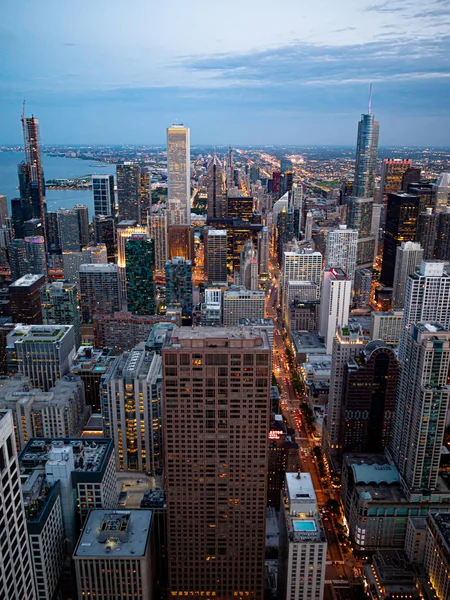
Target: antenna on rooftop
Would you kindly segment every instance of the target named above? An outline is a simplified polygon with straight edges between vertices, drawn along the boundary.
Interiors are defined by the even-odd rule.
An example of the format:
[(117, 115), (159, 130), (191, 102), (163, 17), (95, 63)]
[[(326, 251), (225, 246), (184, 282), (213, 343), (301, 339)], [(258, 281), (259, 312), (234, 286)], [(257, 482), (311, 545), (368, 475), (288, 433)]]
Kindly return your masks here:
[(372, 96), (372, 83), (370, 83), (369, 99), (368, 106), (368, 113), (370, 116), (371, 112)]

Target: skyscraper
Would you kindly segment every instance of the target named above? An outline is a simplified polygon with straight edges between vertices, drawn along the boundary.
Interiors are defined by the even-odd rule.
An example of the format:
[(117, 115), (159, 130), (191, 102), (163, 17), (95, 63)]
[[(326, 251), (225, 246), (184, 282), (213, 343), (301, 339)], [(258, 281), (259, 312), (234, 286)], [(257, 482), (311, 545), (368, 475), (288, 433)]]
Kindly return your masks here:
[(257, 249), (258, 247), (258, 262), (259, 272), (260, 278), (265, 279), (268, 277), (269, 273), (270, 244), (268, 227), (263, 227), (261, 231), (258, 234)]
[(5, 195), (0, 194), (0, 227), (2, 227), (6, 226), (8, 217), (8, 208), (7, 199)]
[(58, 218), (58, 224), (61, 247), (62, 251), (80, 251), (81, 247), (80, 231), (78, 214), (73, 209), (59, 208), (57, 212)]
[(369, 269), (359, 269), (355, 271), (355, 282), (354, 286), (355, 294), (355, 304), (357, 308), (367, 309), (370, 305), (370, 299), (372, 284), (372, 271)]
[(16, 238), (8, 245), (8, 257), (11, 273), (11, 280), (13, 282), (25, 275), (28, 271), (28, 264), (25, 240)]
[(257, 252), (250, 238), (245, 244), (241, 252), (240, 269), (240, 284), (244, 286), (247, 290), (258, 291), (258, 269)]
[(434, 199), (434, 207), (436, 212), (441, 212), (447, 208), (450, 204), (450, 173), (442, 173), (436, 183), (433, 187)]
[(353, 196), (348, 200), (347, 207), (347, 226), (351, 229), (358, 231), (358, 239), (356, 259), (356, 268), (372, 268), (375, 259), (376, 245), (376, 237), (372, 234), (373, 211), (373, 198), (361, 198)]
[(432, 260), (435, 256), (436, 245), (439, 227), (440, 215), (445, 213), (433, 213), (431, 208), (426, 208), (426, 212), (422, 213), (419, 213), (417, 221), (417, 227), (415, 241), (419, 243), (423, 250), (423, 260)]
[(165, 268), (165, 263), (167, 259), (168, 244), (167, 235), (167, 211), (161, 207), (156, 213), (149, 213), (149, 225), (150, 237), (154, 240), (155, 260), (155, 270), (159, 273), (163, 273)]
[(299, 249), (298, 251), (286, 252), (283, 253), (282, 273), (282, 282), (284, 291), (289, 281), (310, 281), (316, 283), (321, 282), (322, 272), (322, 254), (319, 252), (314, 252), (310, 250)]
[(112, 315), (120, 310), (122, 304), (121, 301), (118, 266), (114, 264), (83, 264), (80, 266), (79, 277), (80, 299), (82, 322), (87, 323), (92, 322), (92, 318), (94, 314), (107, 314)]
[(403, 308), (405, 297), (405, 290), (408, 277), (416, 272), (420, 265), (424, 254), (422, 247), (418, 243), (412, 242), (403, 242), (397, 247), (395, 265), (393, 284), (392, 305), (392, 309)]
[(167, 261), (165, 266), (166, 280), (166, 305), (168, 306), (181, 308), (183, 317), (190, 318), (192, 315), (192, 264), (190, 260), (186, 261), (183, 257), (177, 257)]
[(251, 318), (256, 319), (263, 319), (265, 316), (265, 293), (261, 291), (252, 291), (248, 290), (243, 286), (238, 286), (232, 285), (223, 293), (223, 325), (227, 327), (237, 326), (241, 319)]
[(187, 225), (169, 225), (167, 228), (167, 258), (170, 260), (177, 257), (182, 257), (186, 260), (193, 260), (194, 256), (194, 229)]
[(95, 242), (97, 244), (105, 244), (107, 250), (108, 262), (114, 262), (115, 256), (117, 252), (117, 234), (114, 216), (110, 215), (111, 216), (96, 215), (93, 219)]
[(71, 283), (59, 281), (55, 281), (46, 285), (41, 288), (41, 299), (43, 323), (51, 325), (61, 325), (65, 324), (72, 325), (74, 330), (75, 345), (77, 349), (81, 344), (81, 327), (80, 314), (78, 308), (78, 291), (76, 283)]
[(87, 206), (78, 204), (73, 207), (73, 211), (77, 214), (79, 230), (80, 246), (83, 247), (89, 244), (90, 239), (89, 230), (89, 215)]
[(450, 387), (447, 382), (450, 363), (450, 332), (437, 323), (429, 324), (424, 322), (412, 324), (405, 333), (403, 342), (404, 350), (397, 395), (397, 400), (391, 452), (398, 470), (410, 493), (424, 493), (427, 497), (437, 486), (438, 474), (446, 422), (446, 416), (450, 400)]
[(126, 264), (126, 290), (128, 309), (132, 314), (147, 315), (155, 314), (155, 286), (153, 278), (154, 260), (154, 240), (142, 234), (135, 234), (126, 240), (125, 248)]
[(28, 269), (27, 273), (36, 274), (42, 274), (47, 279), (47, 259), (45, 249), (45, 239), (41, 236), (37, 236), (35, 237), (27, 237), (24, 239), (26, 250)]
[[(164, 425), (167, 507), (169, 590), (172, 595), (209, 594), (218, 598), (249, 597), (259, 600), (263, 596), (265, 536), (267, 438), (269, 423), (269, 403), (271, 360), (271, 346), (266, 331), (201, 327), (192, 329), (180, 328), (174, 330), (163, 347), (163, 393), (166, 408)], [(181, 410), (184, 418), (178, 418)]]
[(40, 289), (45, 283), (45, 276), (41, 274), (26, 274), (9, 286), (11, 313), (12, 320), (16, 323), (33, 324), (42, 324), (42, 310), (40, 296)]
[(397, 248), (402, 242), (413, 241), (415, 240), (419, 210), (419, 197), (404, 192), (400, 192), (395, 194), (388, 194), (388, 200), (386, 222), (384, 234), (383, 260), (381, 274), (381, 280), (384, 285), (388, 286), (392, 286), (394, 278), (395, 263)]
[(115, 214), (114, 179), (114, 175), (96, 175), (92, 175), (92, 184), (94, 207), (94, 214), (97, 215), (114, 216)]
[(20, 483), (20, 475), (16, 447), (12, 415), (10, 411), (0, 410), (0, 472), (2, 479), (2, 485), (0, 493), (0, 519), (2, 523), (2, 539), (0, 543), (0, 550), (2, 558), (0, 566), (0, 597), (7, 599), (17, 599), (21, 598), (35, 600), (36, 596), (34, 584), (32, 563), (27, 532), (24, 506)]
[(355, 175), (353, 187), (353, 196), (360, 198), (373, 198), (374, 194), (377, 154), (378, 149), (379, 127), (379, 123), (374, 120), (374, 115), (370, 113), (370, 105), (369, 108), (369, 114), (361, 114), (361, 119), (358, 125), (358, 133), (356, 153)]
[(326, 247), (326, 256), (325, 260), (326, 268), (341, 268), (353, 282), (354, 279), (356, 260), (358, 236), (358, 231), (347, 229), (347, 225), (340, 225), (338, 229), (329, 230), (327, 234)]
[(141, 207), (140, 184), (140, 165), (130, 162), (125, 162), (122, 164), (118, 164), (116, 167), (118, 206), (118, 215), (119, 221), (126, 220), (134, 220), (141, 224)]
[(402, 190), (402, 184), (405, 173), (410, 169), (412, 163), (411, 159), (403, 159), (388, 158), (383, 159), (381, 176), (380, 195), (382, 201), (387, 203), (387, 197), (388, 193), (395, 193)]
[(352, 282), (342, 269), (332, 269), (324, 271), (323, 276), (320, 305), (319, 332), (325, 339), (325, 343), (327, 354), (331, 354), (333, 346), (333, 341), (338, 327), (342, 327), (347, 326), (351, 299)]
[(212, 284), (227, 282), (227, 230), (225, 229), (218, 230), (214, 229), (206, 229), (204, 234), (205, 236), (205, 268), (208, 282)]
[(227, 206), (226, 201), (226, 196), (223, 177), (223, 168), (221, 163), (216, 154), (214, 154), (207, 166), (207, 213), (208, 219), (215, 218), (222, 218), (226, 217), (226, 210)]
[(181, 124), (175, 124), (167, 129), (167, 154), (168, 176), (168, 224), (190, 225), (190, 193), (191, 195), (190, 182), (191, 177), (190, 170), (190, 130)]

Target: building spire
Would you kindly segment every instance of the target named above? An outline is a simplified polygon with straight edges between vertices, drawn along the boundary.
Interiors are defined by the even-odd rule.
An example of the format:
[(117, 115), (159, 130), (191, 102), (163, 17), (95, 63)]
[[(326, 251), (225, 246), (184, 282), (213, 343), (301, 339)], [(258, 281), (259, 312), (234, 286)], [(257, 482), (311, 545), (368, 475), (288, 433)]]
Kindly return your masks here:
[(371, 112), (372, 96), (372, 83), (370, 83), (369, 99), (368, 106), (368, 113), (370, 116)]

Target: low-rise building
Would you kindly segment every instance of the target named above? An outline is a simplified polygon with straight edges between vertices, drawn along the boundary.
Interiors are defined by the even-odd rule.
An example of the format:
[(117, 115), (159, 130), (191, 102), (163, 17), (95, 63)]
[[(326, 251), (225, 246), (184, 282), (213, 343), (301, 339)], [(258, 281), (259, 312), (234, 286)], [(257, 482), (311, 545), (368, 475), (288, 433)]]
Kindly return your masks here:
[(413, 600), (419, 600), (421, 597), (417, 583), (417, 578), (416, 573), (413, 567), (408, 561), (407, 557), (402, 550), (384, 550), (373, 555), (372, 564), (364, 564), (364, 584), (366, 593), (370, 600), (392, 600), (396, 599)]
[(311, 331), (291, 331), (290, 334), (291, 344), (291, 348), (297, 364), (301, 364), (307, 361), (307, 356), (316, 355), (324, 356), (327, 355), (325, 344), (323, 338), (317, 334)]

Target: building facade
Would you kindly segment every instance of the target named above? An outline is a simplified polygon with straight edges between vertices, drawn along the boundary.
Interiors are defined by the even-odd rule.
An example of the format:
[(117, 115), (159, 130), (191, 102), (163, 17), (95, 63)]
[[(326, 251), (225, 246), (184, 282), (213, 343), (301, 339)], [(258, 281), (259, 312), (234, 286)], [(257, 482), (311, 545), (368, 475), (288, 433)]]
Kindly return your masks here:
[(79, 272), (80, 300), (82, 323), (91, 323), (94, 315), (98, 313), (112, 315), (120, 310), (121, 306), (121, 297), (119, 283), (119, 267), (114, 264), (100, 265), (102, 264), (81, 264)]
[(92, 184), (94, 207), (94, 214), (96, 215), (115, 216), (114, 175), (100, 175), (96, 174), (92, 176)]
[(190, 183), (191, 176), (190, 169), (190, 129), (180, 124), (175, 124), (167, 129), (167, 154), (168, 176), (168, 223), (171, 225), (190, 225), (190, 198), (191, 194)]

